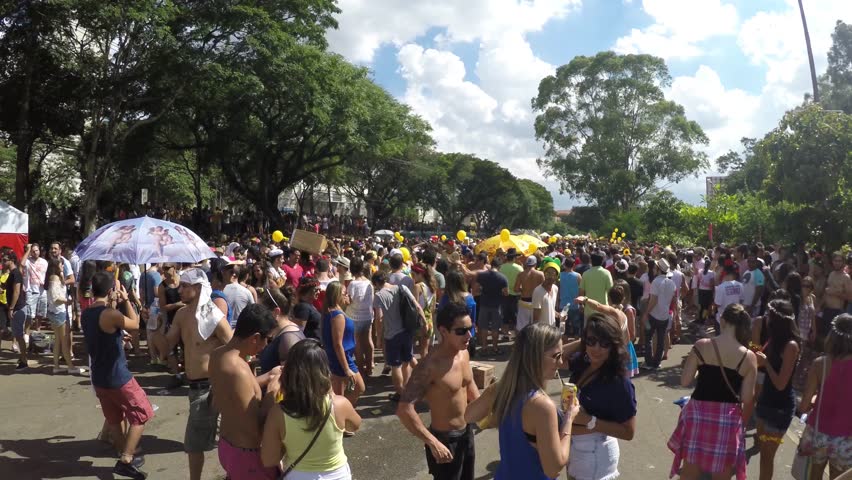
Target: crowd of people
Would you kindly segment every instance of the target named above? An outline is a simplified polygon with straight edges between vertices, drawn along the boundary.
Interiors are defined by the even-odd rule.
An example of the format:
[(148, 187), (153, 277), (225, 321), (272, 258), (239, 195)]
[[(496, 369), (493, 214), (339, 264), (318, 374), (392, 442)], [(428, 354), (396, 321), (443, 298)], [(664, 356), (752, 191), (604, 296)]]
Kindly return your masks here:
[[(323, 252), (308, 253), (286, 243), (246, 237), (211, 244), (212, 258), (196, 264), (117, 265), (106, 261), (84, 261), (55, 241), (43, 256), (39, 245), (28, 245), (21, 259), (10, 249), (3, 249), (0, 299), (3, 334), (19, 357), (17, 371), (27, 370), (47, 326), (52, 333), (53, 374), (89, 374), (104, 414), (103, 436), (117, 449), (116, 475), (143, 479), (144, 456), (137, 454), (142, 432), (155, 412), (127, 365), (127, 354), (148, 355), (150, 368), (170, 371), (173, 389), (188, 387), (188, 414), (184, 446), (191, 480), (201, 479), (205, 452), (215, 449), (229, 479), (352, 479), (343, 439), (356, 434), (362, 421), (355, 407), (368, 384), (378, 375), (390, 375), (400, 424), (423, 444), (429, 472), (437, 479), (473, 479), (476, 454), (474, 432), (484, 428), (498, 428), (500, 457), (495, 479), (556, 478), (564, 469), (575, 480), (606, 480), (619, 476), (619, 442), (634, 439), (638, 409), (632, 377), (658, 368), (685, 332), (699, 338), (683, 363), (681, 385), (696, 385), (667, 444), (675, 456), (670, 473), (684, 479), (745, 477), (745, 430), (755, 421), (761, 480), (773, 478), (774, 456), (794, 416), (808, 414), (800, 451), (813, 459), (809, 479), (821, 478), (827, 464), (832, 479), (852, 467), (852, 417), (842, 404), (852, 391), (852, 256), (762, 244), (681, 248), (582, 239), (558, 240), (532, 253), (511, 248), (477, 252), (473, 240), (413, 239), (399, 242), (356, 236), (331, 240)], [(470, 358), (494, 358), (509, 349), (506, 370), (494, 384), (477, 387)], [(562, 371), (580, 392), (558, 407), (547, 394), (547, 383)], [(429, 405), (432, 425), (426, 426), (414, 407), (423, 400)], [(83, 342), (75, 347), (73, 331), (82, 331)]]

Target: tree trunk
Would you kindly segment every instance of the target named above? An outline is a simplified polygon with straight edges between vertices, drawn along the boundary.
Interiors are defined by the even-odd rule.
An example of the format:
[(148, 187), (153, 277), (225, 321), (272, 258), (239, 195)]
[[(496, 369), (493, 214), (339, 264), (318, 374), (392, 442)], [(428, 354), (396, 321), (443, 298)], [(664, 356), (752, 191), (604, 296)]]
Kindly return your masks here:
[(19, 98), (18, 129), (15, 142), (17, 147), (16, 154), (15, 207), (24, 212), (31, 197), (30, 184), (30, 164), (34, 139), (29, 123), (31, 92), (33, 67), (32, 60), (26, 60), (24, 84)]

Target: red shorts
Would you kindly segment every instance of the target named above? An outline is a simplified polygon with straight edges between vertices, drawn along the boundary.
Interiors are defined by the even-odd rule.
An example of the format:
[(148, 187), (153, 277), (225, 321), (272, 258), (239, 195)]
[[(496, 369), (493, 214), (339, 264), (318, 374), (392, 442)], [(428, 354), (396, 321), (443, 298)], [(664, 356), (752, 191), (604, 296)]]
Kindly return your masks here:
[(121, 423), (125, 418), (130, 425), (144, 425), (154, 414), (150, 401), (135, 379), (132, 379), (120, 388), (114, 389), (95, 387), (95, 391), (101, 405), (104, 416), (108, 424), (113, 425)]

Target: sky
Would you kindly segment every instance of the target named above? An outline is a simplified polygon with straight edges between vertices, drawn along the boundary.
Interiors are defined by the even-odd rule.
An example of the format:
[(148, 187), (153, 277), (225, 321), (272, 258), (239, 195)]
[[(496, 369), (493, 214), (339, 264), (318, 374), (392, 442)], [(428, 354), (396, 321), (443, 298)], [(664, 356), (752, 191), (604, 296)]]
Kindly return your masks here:
[[(811, 87), (806, 49), (797, 0), (337, 0), (342, 13), (338, 15), (339, 29), (328, 31), (329, 48), (354, 63), (368, 67), (375, 81), (429, 122), (439, 151), (468, 153), (500, 163), (518, 177), (532, 179), (546, 186), (553, 195), (556, 210), (586, 203), (560, 192), (557, 179), (545, 177), (534, 161), (543, 154), (543, 145), (535, 140), (530, 102), (537, 93), (539, 81), (578, 55), (592, 56), (605, 49), (625, 54), (648, 53), (665, 59), (673, 82), (664, 91), (667, 98), (683, 105), (688, 118), (700, 123), (710, 142), (701, 148), (711, 160), (711, 168), (677, 184), (664, 186), (684, 201), (700, 204), (705, 190), (705, 176), (716, 174), (714, 159), (731, 150), (739, 150), (741, 137), (760, 137), (776, 126), (784, 112), (800, 104)], [(852, 23), (852, 0), (803, 0), (818, 74), (824, 72), (836, 20)]]

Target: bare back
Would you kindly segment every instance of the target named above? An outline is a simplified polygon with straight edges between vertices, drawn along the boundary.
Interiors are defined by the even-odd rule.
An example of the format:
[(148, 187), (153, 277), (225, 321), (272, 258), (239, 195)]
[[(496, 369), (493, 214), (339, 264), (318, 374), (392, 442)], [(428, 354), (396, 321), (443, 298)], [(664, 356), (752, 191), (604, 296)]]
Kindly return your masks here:
[(214, 405), (221, 415), (219, 435), (238, 448), (259, 448), (261, 441), (260, 409), (262, 398), (262, 391), (248, 363), (240, 357), (238, 350), (226, 346), (215, 349), (210, 357), (209, 370)]
[(533, 269), (520, 273), (519, 275), (521, 298), (532, 298), (535, 288), (542, 284), (544, 281), (544, 274), (537, 270)]
[[(832, 293), (825, 292), (823, 300), (825, 308), (842, 309), (845, 302), (845, 298), (843, 294), (846, 294), (852, 283), (848, 274), (847, 274), (842, 271), (831, 271), (827, 280), (826, 287), (832, 289)], [(843, 292), (838, 295), (837, 292)]]

